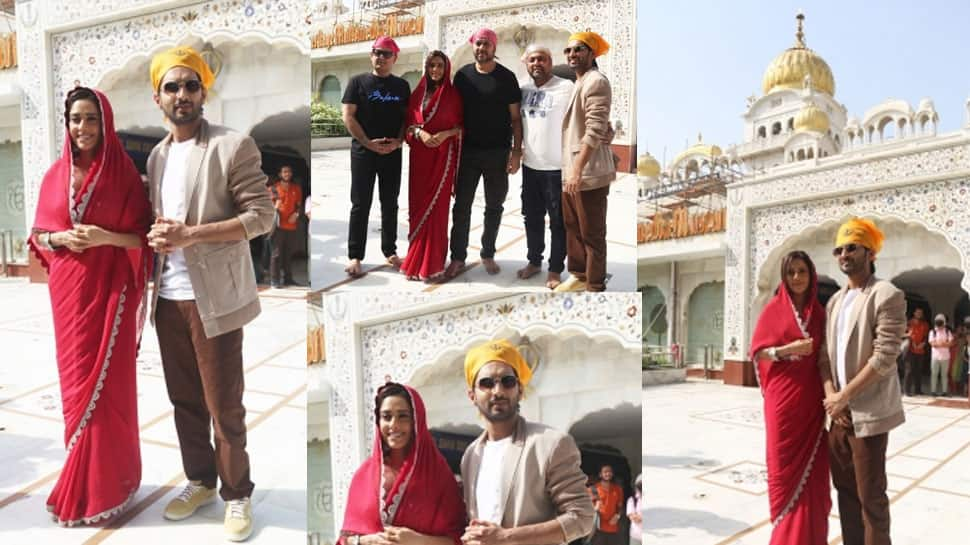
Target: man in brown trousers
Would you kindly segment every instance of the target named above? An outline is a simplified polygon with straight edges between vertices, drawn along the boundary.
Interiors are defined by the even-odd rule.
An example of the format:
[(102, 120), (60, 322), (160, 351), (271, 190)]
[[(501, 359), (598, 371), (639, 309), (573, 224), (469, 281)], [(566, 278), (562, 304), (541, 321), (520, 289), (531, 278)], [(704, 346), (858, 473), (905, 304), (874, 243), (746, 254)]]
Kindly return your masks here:
[[(217, 478), (221, 483), (220, 495), (225, 502), (224, 528), (228, 539), (242, 542), (252, 533), (250, 466), (246, 448), (245, 408), (242, 403), (244, 385), (242, 355), (243, 327), (260, 313), (260, 308), (248, 241), (270, 230), (275, 212), (265, 185), (266, 177), (260, 167), (260, 151), (250, 137), (205, 122), (201, 109), (215, 78), (203, 59), (189, 47), (178, 47), (154, 56), (150, 69), (154, 100), (166, 117), (171, 133), (154, 148), (147, 163), (150, 192), (156, 219), (148, 235), (149, 243), (161, 256), (155, 273), (151, 315), (156, 327), (168, 394), (172, 403), (184, 470), (190, 483), (165, 508), (164, 517), (172, 521), (192, 516), (199, 507), (214, 501)], [(215, 447), (209, 438), (214, 429)]]
[(567, 268), (572, 278), (557, 287), (556, 291), (604, 291), (606, 287), (606, 225), (607, 199), (610, 184), (616, 179), (616, 167), (609, 143), (612, 138), (609, 119), (612, 98), (610, 83), (598, 70), (595, 59), (608, 51), (610, 45), (595, 32), (580, 32), (571, 35), (564, 50), (569, 66), (576, 72), (575, 90), (564, 117), (562, 142), (563, 218), (566, 232)]
[(832, 420), (828, 439), (833, 483), (838, 492), (839, 516), (845, 545), (887, 545), (891, 543), (889, 502), (887, 494), (886, 455), (889, 431), (905, 421), (896, 361), (901, 349), (901, 342), (906, 326), (904, 293), (887, 281), (876, 278), (874, 260), (882, 246), (883, 234), (870, 220), (855, 218), (839, 227), (833, 254), (837, 257), (840, 269), (848, 278), (847, 285), (830, 299), (827, 305), (826, 349), (820, 354), (820, 370), (826, 395), (824, 405)]

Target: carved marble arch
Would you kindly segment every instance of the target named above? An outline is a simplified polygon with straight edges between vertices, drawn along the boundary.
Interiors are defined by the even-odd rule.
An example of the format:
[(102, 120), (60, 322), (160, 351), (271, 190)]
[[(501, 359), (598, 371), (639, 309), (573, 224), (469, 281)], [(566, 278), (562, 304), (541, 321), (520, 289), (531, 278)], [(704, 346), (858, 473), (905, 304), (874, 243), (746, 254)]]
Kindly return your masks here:
[[(94, 63), (69, 62), (61, 57), (66, 45), (74, 41), (69, 34), (54, 36), (54, 63), (61, 68), (53, 76), (53, 104), (62, 104), (68, 91), (77, 84), (86, 85), (109, 90), (118, 82), (134, 74), (146, 84), (146, 100), (151, 100), (151, 91), (148, 76), (151, 61), (155, 54), (180, 45), (188, 45), (201, 52), (207, 42), (224, 58), (226, 45), (266, 44), (271, 47), (288, 46), (300, 53), (307, 54), (307, 47), (298, 36), (270, 35), (260, 30), (252, 30), (236, 33), (223, 30), (216, 30), (209, 33), (190, 33), (175, 39), (171, 38), (156, 42), (148, 49), (131, 51), (126, 55), (113, 58), (109, 55)], [(58, 150), (64, 136), (62, 124), (55, 124), (56, 146)], [(218, 77), (215, 84), (209, 92), (209, 102), (219, 95), (220, 81)], [(156, 126), (147, 127), (148, 132), (155, 133)], [(248, 132), (253, 127), (247, 127), (241, 132)]]
[[(790, 251), (797, 249), (807, 251), (815, 263), (820, 279), (836, 285), (842, 285), (845, 279), (836, 272), (825, 274), (831, 263), (820, 261), (834, 259), (831, 255), (828, 240), (832, 240), (839, 225), (854, 216), (861, 216), (874, 220), (888, 236), (880, 257), (898, 262), (905, 258), (912, 258), (913, 267), (902, 270), (880, 267), (879, 257), (876, 262), (877, 276), (884, 279), (891, 279), (926, 265), (926, 260), (916, 256), (908, 256), (897, 250), (890, 255), (886, 245), (894, 242), (901, 245), (905, 243), (900, 237), (912, 233), (932, 237), (933, 268), (966, 270), (967, 255), (960, 250), (959, 243), (951, 235), (951, 231), (926, 221), (919, 215), (858, 210), (850, 213), (798, 226), (787, 232), (782, 232), (783, 238), (766, 253), (752, 251), (753, 265), (753, 280), (750, 294), (752, 323), (773, 294), (780, 280), (778, 276), (782, 258)], [(970, 275), (966, 275), (961, 283), (964, 291), (970, 291)], [(755, 239), (762, 238), (761, 234), (756, 232)]]

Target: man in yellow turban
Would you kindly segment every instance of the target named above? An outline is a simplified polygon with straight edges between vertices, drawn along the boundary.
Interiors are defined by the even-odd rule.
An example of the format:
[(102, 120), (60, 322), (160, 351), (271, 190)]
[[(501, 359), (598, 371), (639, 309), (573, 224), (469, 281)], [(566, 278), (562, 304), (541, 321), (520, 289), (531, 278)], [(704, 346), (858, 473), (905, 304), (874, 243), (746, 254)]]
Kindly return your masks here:
[[(150, 195), (157, 217), (147, 236), (149, 245), (161, 255), (155, 273), (150, 315), (156, 327), (168, 394), (172, 403), (187, 484), (181, 493), (165, 507), (164, 518), (178, 521), (192, 516), (198, 508), (215, 500), (217, 482), (221, 482), (219, 493), (225, 503), (224, 529), (228, 540), (244, 541), (252, 532), (250, 463), (246, 448), (246, 430), (243, 385), (242, 328), (259, 314), (260, 309), (248, 240), (269, 231), (276, 213), (265, 186), (266, 176), (261, 170), (261, 153), (252, 138), (205, 121), (202, 106), (215, 77), (200, 56), (189, 47), (179, 47), (154, 56), (150, 70), (154, 100), (169, 122), (170, 133), (152, 151), (147, 162)], [(219, 289), (228, 282), (234, 289)]]
[(589, 31), (572, 33), (568, 40), (569, 43), (580, 42), (590, 48), (594, 57), (599, 57), (607, 53), (610, 47), (606, 40), (597, 33)]
[[(890, 540), (890, 516), (885, 465), (889, 431), (905, 421), (896, 362), (906, 328), (905, 314), (906, 304), (904, 293), (887, 281), (874, 277), (874, 259), (883, 246), (884, 235), (872, 221), (854, 217), (838, 228), (833, 254), (847, 279), (846, 286), (831, 297), (827, 305), (826, 349), (818, 357), (825, 395), (823, 404), (832, 421), (828, 438), (833, 482), (838, 492), (841, 529), (846, 542), (870, 541), (887, 544)], [(867, 460), (862, 466), (853, 461), (861, 459)]]
[(485, 420), (485, 430), (465, 451), (461, 464), (464, 498), (470, 522), (462, 537), (464, 543), (500, 544), (521, 542), (536, 543), (566, 543), (588, 535), (592, 529), (594, 514), (592, 502), (585, 488), (585, 476), (580, 468), (580, 454), (571, 436), (539, 423), (528, 422), (518, 413), (522, 391), (532, 378), (532, 371), (516, 347), (506, 340), (494, 340), (471, 349), (466, 356), (464, 370), (469, 397)]
[(606, 41), (596, 33), (587, 31), (572, 34), (564, 51), (569, 65), (576, 73), (575, 89), (563, 120), (562, 133), (562, 210), (566, 236), (567, 269), (570, 274), (570, 279), (558, 286), (556, 291), (604, 291), (606, 287), (606, 221), (607, 201), (610, 185), (616, 178), (616, 165), (610, 145), (613, 136), (610, 124), (612, 97), (610, 81), (598, 69), (595, 58), (606, 53), (609, 47)]

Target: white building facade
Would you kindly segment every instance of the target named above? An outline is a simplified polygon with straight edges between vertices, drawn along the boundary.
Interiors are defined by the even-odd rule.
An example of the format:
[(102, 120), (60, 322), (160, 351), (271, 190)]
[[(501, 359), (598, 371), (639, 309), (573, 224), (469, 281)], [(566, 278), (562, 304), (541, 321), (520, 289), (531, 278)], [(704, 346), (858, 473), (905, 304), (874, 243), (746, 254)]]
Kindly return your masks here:
[[(639, 283), (645, 297), (667, 311), (675, 342), (687, 345), (687, 363), (698, 363), (698, 343), (689, 340), (697, 327), (714, 331), (718, 364), (724, 363), (725, 381), (750, 383), (749, 343), (758, 315), (780, 282), (780, 263), (785, 253), (797, 249), (807, 251), (817, 266), (824, 292), (829, 294), (846, 283), (831, 253), (838, 225), (855, 215), (872, 219), (886, 232), (886, 243), (876, 262), (877, 276), (891, 281), (906, 292), (910, 305), (945, 314), (951, 322), (970, 314), (966, 292), (970, 290), (970, 279), (964, 273), (970, 265), (970, 210), (965, 204), (970, 187), (970, 100), (962, 128), (947, 134), (937, 134), (939, 118), (931, 99), (923, 99), (915, 109), (903, 100), (887, 99), (856, 119), (835, 98), (835, 79), (824, 59), (806, 46), (799, 15), (795, 44), (777, 56), (764, 73), (761, 97), (750, 97), (743, 119), (743, 142), (723, 148), (699, 143), (683, 153), (661, 173), (652, 157), (641, 158), (641, 193), (640, 212), (642, 233), (651, 233), (659, 194), (678, 183), (689, 188), (720, 173), (727, 173), (718, 205), (727, 216), (723, 231), (656, 240), (641, 235), (639, 247)], [(701, 305), (692, 304), (700, 286), (719, 284), (724, 298)], [(682, 203), (699, 201), (688, 192), (679, 192)]]

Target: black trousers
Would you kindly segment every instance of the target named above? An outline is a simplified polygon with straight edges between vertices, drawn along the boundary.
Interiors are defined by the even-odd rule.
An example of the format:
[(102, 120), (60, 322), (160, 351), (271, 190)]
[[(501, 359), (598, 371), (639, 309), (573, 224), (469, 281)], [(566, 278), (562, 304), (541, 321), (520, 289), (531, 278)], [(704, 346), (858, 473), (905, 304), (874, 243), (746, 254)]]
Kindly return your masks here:
[(401, 181), (402, 153), (400, 148), (389, 155), (380, 155), (368, 150), (363, 158), (351, 152), (351, 209), (349, 223), (348, 246), (348, 258), (364, 260), (367, 238), (367, 225), (374, 193), (375, 177), (378, 182), (378, 189), (381, 208), (381, 245), (384, 256), (388, 257), (396, 253), (398, 203)]
[(295, 249), (298, 235), (297, 230), (287, 230), (277, 227), (272, 236), (272, 244), (270, 272), (272, 283), (283, 283), (292, 285), (294, 282), (292, 274), (291, 257)]
[(508, 192), (508, 176), (507, 169), (509, 149), (483, 149), (463, 148), (455, 186), (455, 200), (452, 211), (453, 221), (450, 243), (451, 259), (464, 262), (467, 257), (472, 206), (477, 188), (479, 179), (484, 177), (485, 213), (480, 255), (481, 258), (493, 258), (496, 250), (495, 246), (503, 209), (503, 204)]
[(549, 215), (550, 241), (549, 271), (559, 273), (563, 272), (566, 252), (565, 232), (562, 207), (562, 181), (561, 170), (535, 170), (522, 165), (523, 176), (521, 198), (527, 242), (527, 259), (532, 266), (541, 266), (545, 245), (545, 216)]

